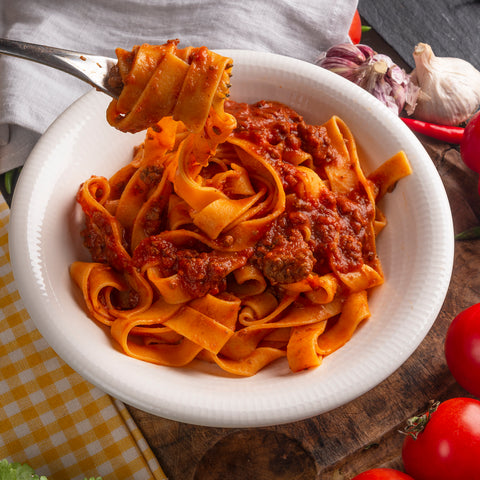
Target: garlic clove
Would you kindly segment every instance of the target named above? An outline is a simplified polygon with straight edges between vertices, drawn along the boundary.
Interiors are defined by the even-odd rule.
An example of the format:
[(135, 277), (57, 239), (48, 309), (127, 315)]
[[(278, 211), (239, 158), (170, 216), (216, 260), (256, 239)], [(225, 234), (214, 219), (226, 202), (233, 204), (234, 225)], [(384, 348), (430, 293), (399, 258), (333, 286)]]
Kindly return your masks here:
[(341, 58), (341, 59), (353, 62), (358, 65), (361, 64), (374, 55), (375, 53), (371, 48), (363, 45), (343, 44), (339, 44), (333, 46), (326, 52), (325, 59), (330, 58)]
[(372, 48), (364, 44), (357, 44), (356, 46), (359, 51), (364, 55), (366, 59), (368, 59), (374, 56), (376, 53)]
[(322, 62), (321, 66), (350, 80), (354, 80), (357, 74), (357, 69), (358, 65), (354, 62), (342, 58), (336, 57), (326, 57)]
[(415, 62), (415, 68), (411, 76), (412, 81), (421, 89), (413, 114), (415, 118), (434, 123), (449, 125), (457, 125), (468, 120), (473, 115), (480, 105), (480, 72), (471, 64), (463, 59), (451, 57), (436, 57), (430, 45), (420, 42), (415, 48), (413, 54)]

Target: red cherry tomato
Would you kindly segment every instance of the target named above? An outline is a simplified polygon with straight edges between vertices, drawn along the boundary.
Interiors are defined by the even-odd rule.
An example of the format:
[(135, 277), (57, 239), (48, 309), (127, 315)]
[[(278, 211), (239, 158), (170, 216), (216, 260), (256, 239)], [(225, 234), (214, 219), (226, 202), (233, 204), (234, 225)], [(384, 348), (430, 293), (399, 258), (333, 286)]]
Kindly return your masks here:
[(404, 441), (402, 455), (405, 471), (416, 480), (480, 480), (480, 401), (469, 398), (454, 398), (441, 403), (433, 413), (429, 414), (428, 422), (416, 439), (409, 435)]
[(360, 43), (362, 31), (361, 19), (358, 10), (356, 10), (354, 14), (352, 22), (349, 31), (349, 36), (353, 44), (356, 44)]
[(444, 350), (447, 364), (452, 374), (458, 383), (470, 393), (480, 398), (480, 302), (468, 308), (455, 317), (450, 325), (446, 335)]
[(353, 478), (352, 480), (413, 480), (412, 477), (400, 471), (388, 468), (375, 468), (361, 473)]
[(460, 151), (462, 159), (467, 166), (474, 171), (480, 173), (480, 110), (472, 117), (465, 128), (460, 144)]

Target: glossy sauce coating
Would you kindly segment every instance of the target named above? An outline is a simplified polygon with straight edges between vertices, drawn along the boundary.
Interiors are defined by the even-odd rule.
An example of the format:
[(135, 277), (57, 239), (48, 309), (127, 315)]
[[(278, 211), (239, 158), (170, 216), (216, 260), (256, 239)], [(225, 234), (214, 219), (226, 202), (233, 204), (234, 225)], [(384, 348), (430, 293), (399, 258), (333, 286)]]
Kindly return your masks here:
[[(367, 202), (363, 192), (352, 192), (349, 196), (336, 194), (327, 189), (323, 190), (318, 198), (299, 198), (294, 194), (298, 179), (297, 168), (291, 161), (311, 155), (312, 167), (322, 180), (327, 180), (325, 166), (339, 155), (331, 145), (325, 127), (309, 125), (294, 110), (280, 103), (262, 101), (252, 105), (227, 101), (226, 109), (236, 117), (238, 125), (233, 135), (252, 141), (257, 147), (259, 154), (266, 156), (282, 178), (287, 199), (285, 212), (271, 224), (258, 244), (251, 262), (259, 264), (265, 275), (273, 283), (289, 283), (301, 280), (313, 271), (320, 274), (331, 269), (325, 262), (334, 261), (337, 271), (345, 273), (359, 269), (364, 257), (373, 260), (374, 252), (364, 251), (364, 240), (369, 222), (374, 214), (371, 204)], [(305, 238), (305, 231), (311, 233)]]

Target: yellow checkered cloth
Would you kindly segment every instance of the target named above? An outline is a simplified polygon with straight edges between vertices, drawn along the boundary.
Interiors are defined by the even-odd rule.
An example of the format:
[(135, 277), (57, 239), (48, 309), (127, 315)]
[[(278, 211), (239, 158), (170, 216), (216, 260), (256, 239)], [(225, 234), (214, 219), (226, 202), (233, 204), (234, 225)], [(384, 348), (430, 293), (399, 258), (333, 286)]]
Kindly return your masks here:
[(123, 404), (107, 395), (89, 383), (62, 361), (48, 345), (35, 327), (23, 305), (15, 284), (9, 259), (7, 230), (10, 210), (0, 194), (0, 460), (4, 458), (11, 462), (27, 463), (39, 474), (48, 476), (49, 480), (67, 480), (101, 476), (105, 480), (125, 479), (156, 480), (166, 479), (165, 475), (141, 433)]

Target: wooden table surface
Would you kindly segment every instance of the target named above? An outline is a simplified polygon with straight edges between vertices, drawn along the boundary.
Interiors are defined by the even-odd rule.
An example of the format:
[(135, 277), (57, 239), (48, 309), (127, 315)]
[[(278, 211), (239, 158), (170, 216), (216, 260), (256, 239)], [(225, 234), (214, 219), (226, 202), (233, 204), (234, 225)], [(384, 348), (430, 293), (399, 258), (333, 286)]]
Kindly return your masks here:
[[(233, 429), (213, 428), (185, 424), (160, 418), (130, 407), (130, 411), (170, 480), (268, 480), (314, 480), (347, 480), (367, 469), (380, 466), (402, 469), (401, 448), (404, 438), (398, 431), (404, 428), (407, 418), (425, 410), (431, 399), (442, 400), (457, 396), (471, 396), (455, 382), (446, 365), (443, 349), (445, 335), (452, 318), (463, 309), (480, 301), (480, 240), (456, 242), (452, 279), (444, 304), (431, 330), (412, 356), (395, 372), (382, 383), (359, 398), (334, 410), (303, 421), (266, 428)], [(458, 148), (420, 136), (422, 142), (442, 178), (452, 210), (455, 233), (480, 224), (480, 197), (478, 191), (478, 176), (463, 165)], [(409, 70), (392, 48), (386, 44), (373, 31), (361, 39), (380, 53), (388, 54), (400, 65)]]

